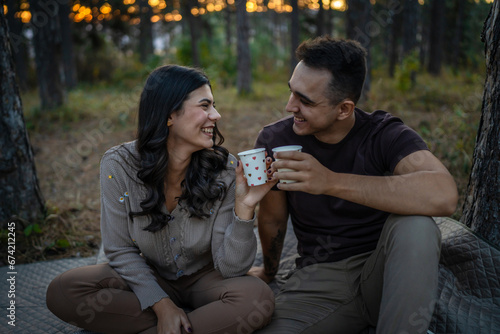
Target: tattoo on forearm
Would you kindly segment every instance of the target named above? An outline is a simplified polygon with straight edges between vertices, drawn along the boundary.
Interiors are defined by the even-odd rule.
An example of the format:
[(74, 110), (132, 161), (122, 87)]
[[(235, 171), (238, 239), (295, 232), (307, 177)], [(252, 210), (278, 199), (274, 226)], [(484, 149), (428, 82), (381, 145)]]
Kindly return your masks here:
[(283, 247), (284, 237), (284, 231), (279, 230), (275, 237), (272, 238), (270, 247), (269, 252), (263, 259), (264, 263), (265, 273), (266, 276), (271, 277), (275, 276), (278, 271), (281, 253)]

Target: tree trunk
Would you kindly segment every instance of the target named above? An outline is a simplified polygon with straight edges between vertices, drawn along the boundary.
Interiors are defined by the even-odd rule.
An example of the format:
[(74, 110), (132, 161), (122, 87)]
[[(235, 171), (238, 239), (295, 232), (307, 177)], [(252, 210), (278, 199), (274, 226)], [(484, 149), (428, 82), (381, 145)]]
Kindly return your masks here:
[(418, 10), (418, 0), (405, 0), (403, 14), (404, 18), (403, 37), (403, 55), (405, 56), (412, 52), (417, 45), (417, 32)]
[(246, 0), (235, 0), (236, 8), (237, 30), (237, 84), (238, 94), (249, 94), (252, 90), (251, 59), (249, 43), (249, 28), (246, 7)]
[(396, 67), (399, 61), (400, 47), (400, 42), (403, 23), (403, 14), (400, 12), (392, 12), (392, 20), (390, 38), (390, 42), (389, 65), (389, 76), (394, 77)]
[(462, 222), (476, 232), (494, 244), (500, 246), (500, 128), (500, 54), (497, 50), (500, 50), (500, 1), (494, 1), (490, 13), (485, 23), (482, 35), (482, 39), (485, 44), (485, 49), (487, 73), (483, 98), (482, 111), (473, 158), (473, 163), (463, 210)]
[(330, 8), (327, 12), (326, 10), (325, 30), (325, 34), (330, 35), (330, 36), (333, 35), (333, 29), (334, 31), (333, 23), (333, 19), (336, 11), (334, 9)]
[(291, 28), (290, 26), (291, 34), (291, 45), (290, 52), (291, 50), (290, 59), (290, 75), (292, 74), (298, 62), (296, 57), (295, 52), (298, 47), (300, 43), (299, 35), (300, 31), (299, 14), (298, 0), (291, 0), (292, 11), (291, 14)]
[(60, 15), (59, 15), (61, 31), (62, 47), (62, 60), (64, 72), (64, 80), (67, 88), (71, 89), (75, 87), (77, 83), (76, 70), (76, 66), (74, 56), (73, 47), (72, 22), (69, 17), (70, 11), (70, 5), (69, 0), (65, 0), (65, 2), (60, 3)]
[(316, 36), (321, 36), (325, 34), (325, 10), (324, 10), (322, 2), (320, 0), (319, 5), (319, 7), (316, 18)]
[(233, 8), (232, 10), (232, 5), (228, 4), (224, 10), (224, 15), (226, 27), (225, 25), (226, 48), (230, 49), (232, 44), (232, 33), (233, 29), (232, 24), (232, 19), (233, 13), (232, 15)]
[(445, 15), (445, 7), (446, 3), (442, 0), (432, 0), (431, 5), (431, 18), (430, 37), (429, 54), (428, 71), (433, 75), (439, 75), (441, 71), (442, 60), (443, 56), (444, 29)]
[(420, 19), (422, 23), (420, 26), (420, 33), (421, 37), (420, 46), (419, 59), (421, 68), (426, 68), (426, 64), (429, 53), (430, 28), (430, 14), (429, 16), (430, 9), (428, 2), (425, 2), (421, 7), (420, 15)]
[(65, 91), (63, 85), (63, 69), (61, 59), (61, 35), (59, 21), (59, 6), (57, 2), (50, 0), (30, 0), (30, 8), (32, 16), (31, 22), (34, 33), (33, 41), (35, 52), (35, 58), (41, 104), (41, 108), (45, 110), (54, 108), (63, 104), (65, 99)]
[(361, 99), (366, 99), (371, 85), (371, 56), (370, 51), (372, 39), (380, 33), (380, 26), (371, 19), (370, 14), (372, 7), (370, 0), (347, 0), (348, 9), (346, 12), (346, 28), (347, 38), (357, 40), (367, 50), (367, 70)]
[(152, 17), (152, 9), (149, 5), (147, 0), (139, 0), (140, 12), (140, 25), (139, 48), (139, 52), (140, 62), (144, 64), (147, 60), (149, 56), (153, 55), (153, 37), (151, 17)]
[(185, 13), (187, 20), (190, 32), (191, 40), (191, 45), (192, 65), (196, 67), (200, 67), (201, 65), (200, 55), (199, 48), (200, 30), (201, 30), (199, 22), (200, 18), (199, 16), (195, 17), (191, 11), (193, 7), (197, 5), (197, 0), (187, 0), (183, 1), (184, 5)]
[(6, 15), (10, 33), (9, 32), (12, 50), (19, 87), (24, 91), (28, 88), (28, 57), (27, 40), (23, 35), (23, 25), (22, 21), (14, 16), (19, 9), (19, 3), (15, 0), (7, 0), (6, 3), (8, 8), (8, 12)]
[(455, 32), (453, 40), (452, 53), (452, 64), (455, 69), (458, 69), (460, 63), (461, 57), (461, 43), (463, 35), (463, 31), (464, 27), (463, 25), (464, 21), (464, 10), (465, 0), (455, 0), (456, 7), (457, 14), (456, 12)]
[(21, 99), (15, 77), (15, 73), (6, 20), (1, 6), (0, 12), (0, 91), (2, 98), (0, 104), (0, 145), (1, 149), (0, 160), (0, 206), (0, 228), (6, 228), (5, 223), (19, 216), (26, 223), (20, 225), (25, 228), (28, 224), (37, 222), (45, 213), (44, 201), (38, 183), (32, 150), (27, 133), (23, 116)]

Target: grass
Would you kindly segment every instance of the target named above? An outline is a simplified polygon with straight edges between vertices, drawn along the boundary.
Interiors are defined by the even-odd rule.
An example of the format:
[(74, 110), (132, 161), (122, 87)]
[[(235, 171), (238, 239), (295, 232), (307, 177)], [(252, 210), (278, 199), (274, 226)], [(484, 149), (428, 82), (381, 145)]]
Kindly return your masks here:
[[(40, 112), (37, 91), (26, 92), (22, 96), (26, 122), (35, 154), (39, 182), (48, 207), (49, 214), (45, 220), (25, 231), (17, 231), (17, 264), (61, 257), (88, 256), (96, 253), (100, 243), (99, 220), (100, 211), (98, 178), (100, 157), (110, 147), (134, 138), (137, 103), (144, 80), (138, 77), (115, 84), (82, 84), (68, 94), (66, 105), (49, 112)], [(480, 118), (484, 75), (473, 73), (462, 73), (459, 77), (447, 70), (438, 78), (419, 73), (413, 87), (402, 86), (398, 80), (385, 76), (383, 71), (374, 71), (371, 91), (367, 100), (358, 105), (367, 111), (382, 109), (402, 118), (405, 122), (421, 134), (433, 153), (445, 164), (455, 178), (460, 192), (460, 203), (453, 218), (460, 219), (464, 194), (467, 186), (478, 124)], [(284, 109), (289, 93), (287, 78), (284, 74), (276, 77), (274, 82), (254, 82), (254, 91), (246, 96), (238, 97), (235, 87), (225, 87), (216, 81), (212, 83), (216, 102), (222, 118), (219, 124), (226, 140), (225, 145), (233, 154), (251, 147), (261, 127), (284, 116)], [(1, 247), (5, 245), (5, 231), (0, 231)]]

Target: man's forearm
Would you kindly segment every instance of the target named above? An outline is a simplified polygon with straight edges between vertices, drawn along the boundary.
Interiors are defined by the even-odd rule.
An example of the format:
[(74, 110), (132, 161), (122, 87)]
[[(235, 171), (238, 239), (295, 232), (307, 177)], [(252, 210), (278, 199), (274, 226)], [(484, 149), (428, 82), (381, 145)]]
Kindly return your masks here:
[(405, 215), (449, 216), (456, 210), (457, 193), (455, 183), (451, 175), (443, 172), (429, 171), (419, 171), (410, 174), (387, 176), (368, 176), (348, 174), (336, 174), (330, 179), (331, 185), (326, 194), (387, 212)]
[(265, 273), (266, 276), (271, 279), (275, 276), (278, 271), (279, 267), (280, 260), (283, 247), (284, 239), (286, 232), (286, 224), (284, 229), (279, 227), (277, 228), (274, 226), (264, 225), (263, 227), (259, 227), (259, 233), (261, 240), (263, 255), (263, 261)]

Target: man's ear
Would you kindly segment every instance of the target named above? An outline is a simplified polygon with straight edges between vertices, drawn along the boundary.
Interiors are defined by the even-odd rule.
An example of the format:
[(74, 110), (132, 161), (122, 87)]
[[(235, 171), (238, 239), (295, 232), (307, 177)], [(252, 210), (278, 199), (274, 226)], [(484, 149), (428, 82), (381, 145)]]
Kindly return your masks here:
[(339, 113), (337, 117), (338, 120), (344, 120), (351, 117), (353, 113), (355, 108), (355, 104), (353, 101), (349, 100), (345, 100), (340, 103), (339, 108)]

